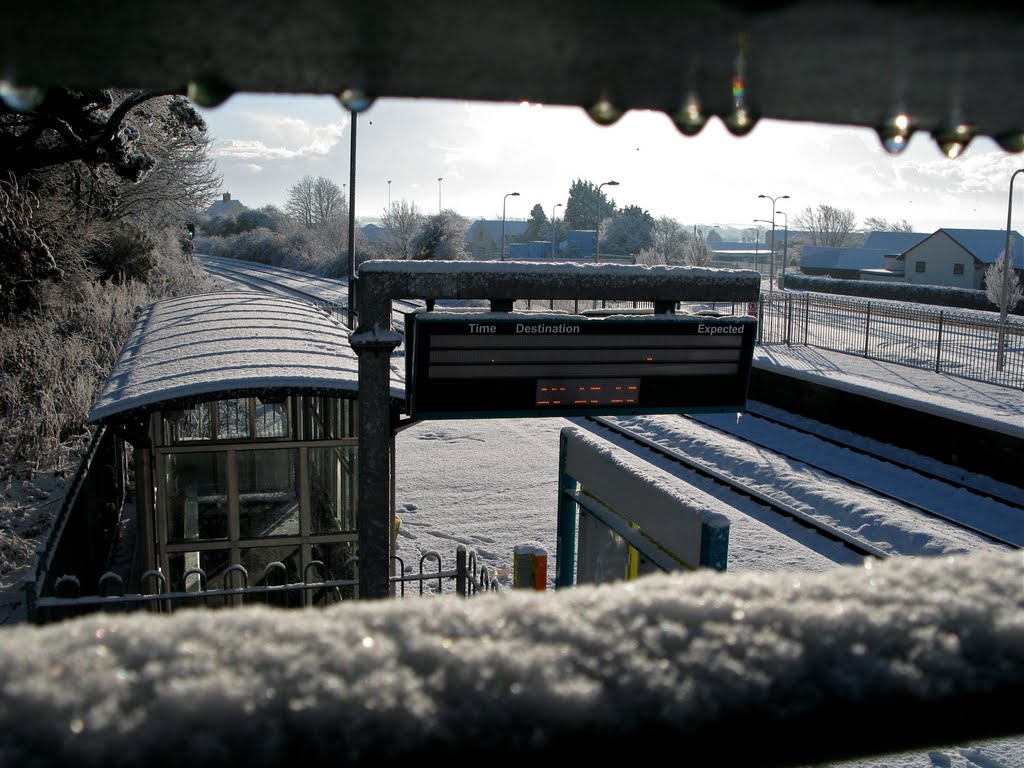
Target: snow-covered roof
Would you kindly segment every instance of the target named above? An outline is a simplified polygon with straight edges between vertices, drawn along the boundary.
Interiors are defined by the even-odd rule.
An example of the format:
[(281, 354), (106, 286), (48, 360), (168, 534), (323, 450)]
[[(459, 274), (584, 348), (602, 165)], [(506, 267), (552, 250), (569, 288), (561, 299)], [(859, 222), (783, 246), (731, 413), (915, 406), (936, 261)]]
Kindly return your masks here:
[[(355, 398), (358, 388), (358, 360), (349, 343), (350, 329), (326, 311), (306, 302), (269, 294), (241, 291), (227, 291), (198, 294), (160, 301), (140, 310), (112, 371), (88, 418), (89, 423), (105, 422), (132, 412), (147, 412), (166, 407), (178, 407), (219, 397), (290, 392), (315, 392)], [(405, 401), (401, 383), (392, 383), (391, 397)]]

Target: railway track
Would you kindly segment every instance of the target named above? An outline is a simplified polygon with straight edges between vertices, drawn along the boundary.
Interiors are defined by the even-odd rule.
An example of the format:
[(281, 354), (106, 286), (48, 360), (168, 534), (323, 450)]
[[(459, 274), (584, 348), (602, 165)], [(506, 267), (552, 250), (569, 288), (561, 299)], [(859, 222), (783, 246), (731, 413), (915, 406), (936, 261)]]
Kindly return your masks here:
[[(714, 419), (704, 416), (593, 417), (602, 428), (646, 447), (742, 495), (755, 498), (779, 514), (815, 528), (824, 521), (823, 535), (834, 538), (837, 529), (845, 540), (864, 545), (868, 555), (917, 554), (915, 540), (922, 531), (950, 539), (950, 546), (1021, 548), (1020, 522), (1024, 509), (1015, 499), (976, 493), (909, 464), (891, 462), (862, 448), (849, 448), (835, 438), (829, 438), (833, 453), (821, 449), (822, 438), (803, 429), (804, 440), (793, 439), (792, 435), (758, 440), (758, 431), (749, 424), (758, 417), (742, 415), (744, 430), (723, 426), (736, 420), (732, 413)], [(887, 532), (873, 528), (874, 511), (882, 509), (900, 521)], [(846, 517), (838, 520), (830, 499), (842, 500), (843, 505), (863, 510), (862, 514), (841, 513)], [(774, 418), (773, 430), (789, 430), (789, 425)]]
[[(745, 497), (763, 508), (833, 542), (858, 557), (884, 558), (894, 554), (915, 553), (912, 540), (919, 524), (933, 531), (944, 526), (969, 540), (965, 543), (953, 542), (953, 551), (979, 546), (1021, 548), (1020, 520), (1024, 517), (1024, 500), (948, 477), (952, 471), (932, 471), (910, 461), (903, 461), (807, 427), (786, 419), (787, 413), (771, 415), (771, 408), (752, 402), (738, 425), (704, 416), (583, 417), (574, 421), (616, 439), (638, 454), (656, 455), (712, 481), (730, 494)], [(341, 281), (316, 281), (304, 273), (203, 256), (200, 261), (210, 272), (254, 289), (273, 292), (328, 306), (345, 320), (347, 309), (347, 285)], [(863, 535), (856, 521), (829, 519), (827, 494), (861, 494), (866, 516), (875, 505), (898, 510), (905, 520), (896, 531)], [(745, 475), (730, 468), (729, 450), (721, 450), (722, 462), (690, 456), (681, 439), (656, 436), (655, 425), (678, 424), (678, 434), (703, 430), (703, 440), (730, 447), (735, 454), (755, 452), (774, 466)], [(1009, 536), (967, 519), (906, 490), (927, 484), (932, 495), (955, 497), (957, 508), (969, 510), (982, 506), (1002, 508)], [(799, 473), (799, 485), (829, 488), (814, 497), (796, 495), (785, 488), (784, 475)], [(394, 301), (393, 327), (403, 329), (405, 314), (425, 305), (417, 301)], [(862, 467), (855, 476), (846, 470), (850, 462), (828, 462), (828, 450), (858, 455)], [(786, 431), (786, 439), (759, 438), (755, 425)], [(780, 446), (795, 444), (808, 446), (797, 453)]]

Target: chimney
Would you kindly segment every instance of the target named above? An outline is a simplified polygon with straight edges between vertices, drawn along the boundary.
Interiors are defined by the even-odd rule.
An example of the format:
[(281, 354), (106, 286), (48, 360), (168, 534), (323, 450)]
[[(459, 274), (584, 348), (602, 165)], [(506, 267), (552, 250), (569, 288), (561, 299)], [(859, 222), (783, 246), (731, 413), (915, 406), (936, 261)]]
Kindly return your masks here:
[(223, 202), (227, 202), (231, 200), (231, 196), (230, 193), (226, 192), (224, 193), (223, 194)]

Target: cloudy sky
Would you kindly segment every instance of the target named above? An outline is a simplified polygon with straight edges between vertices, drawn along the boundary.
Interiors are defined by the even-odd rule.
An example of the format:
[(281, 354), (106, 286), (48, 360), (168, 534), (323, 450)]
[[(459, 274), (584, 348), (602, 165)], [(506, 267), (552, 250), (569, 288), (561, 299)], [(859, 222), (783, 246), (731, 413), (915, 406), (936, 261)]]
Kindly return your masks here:
[[(598, 126), (580, 109), (572, 107), (388, 98), (379, 100), (357, 117), (356, 214), (364, 223), (379, 217), (390, 201), (407, 200), (427, 214), (452, 207), (468, 218), (502, 218), (527, 218), (533, 205), (540, 204), (550, 218), (558, 203), (565, 205), (570, 185), (578, 178), (598, 183), (616, 179), (621, 185), (604, 189), (619, 206), (637, 204), (656, 216), (669, 216), (687, 225), (700, 224), (749, 229), (772, 217), (772, 202), (757, 195), (790, 196), (776, 201), (780, 229), (806, 209), (826, 205), (853, 211), (860, 225), (868, 217), (909, 221), (920, 233), (946, 228), (1006, 229), (1009, 180), (1024, 158), (1004, 151), (988, 138), (978, 138), (956, 160), (945, 157), (928, 134), (915, 134), (900, 156), (886, 154), (873, 130), (763, 120), (746, 137), (735, 137), (715, 118), (695, 137), (682, 136), (664, 113), (632, 111), (611, 126)], [(351, 140), (351, 114), (333, 97), (237, 95), (218, 107), (201, 110), (208, 122), (224, 190), (247, 206), (284, 205), (289, 188), (305, 174), (332, 178), (348, 195)], [(1024, 200), (1018, 199), (1012, 226), (1024, 230)]]

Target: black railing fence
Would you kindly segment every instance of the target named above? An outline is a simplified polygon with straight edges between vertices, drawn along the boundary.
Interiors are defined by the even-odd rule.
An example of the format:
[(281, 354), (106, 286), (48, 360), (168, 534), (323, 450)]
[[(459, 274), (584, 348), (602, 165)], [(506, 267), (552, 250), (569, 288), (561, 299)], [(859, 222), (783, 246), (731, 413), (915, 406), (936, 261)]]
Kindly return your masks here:
[[(1011, 316), (1004, 327), (996, 315), (893, 302), (823, 294), (786, 292), (762, 293), (758, 311), (760, 344), (798, 344), (858, 355), (868, 358), (1012, 388), (1024, 389), (1024, 320)], [(1001, 371), (997, 366), (1001, 325), (1004, 331), (1004, 352)]]
[[(1024, 318), (1010, 316), (1004, 327), (996, 314), (825, 294), (782, 291), (762, 292), (758, 304), (710, 303), (680, 303), (678, 311), (727, 315), (756, 314), (759, 322), (758, 343), (764, 345), (802, 345), (862, 356), (868, 358), (1011, 388), (1024, 389)], [(652, 311), (651, 302), (579, 301), (519, 302), (517, 309), (586, 312)], [(1004, 352), (1001, 371), (997, 366), (1001, 325), (1004, 330)]]

